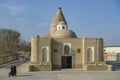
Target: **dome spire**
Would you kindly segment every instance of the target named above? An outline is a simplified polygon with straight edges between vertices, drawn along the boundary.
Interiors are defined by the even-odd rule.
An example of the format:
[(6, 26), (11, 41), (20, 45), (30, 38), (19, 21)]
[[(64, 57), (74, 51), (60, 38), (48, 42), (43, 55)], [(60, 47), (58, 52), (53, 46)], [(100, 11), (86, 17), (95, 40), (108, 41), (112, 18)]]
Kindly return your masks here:
[(64, 21), (67, 25), (67, 23), (64, 16), (62, 11), (62, 7), (59, 7), (58, 10), (51, 23), (52, 26), (52, 24), (56, 24), (60, 21)]
[(58, 9), (62, 9), (60, 6)]
[(63, 8), (59, 7), (56, 13), (56, 14), (53, 19), (51, 23), (50, 33), (51, 35), (52, 36), (57, 29), (56, 27), (59, 22), (59, 21), (63, 21), (67, 26), (67, 23), (63, 14), (62, 9)]

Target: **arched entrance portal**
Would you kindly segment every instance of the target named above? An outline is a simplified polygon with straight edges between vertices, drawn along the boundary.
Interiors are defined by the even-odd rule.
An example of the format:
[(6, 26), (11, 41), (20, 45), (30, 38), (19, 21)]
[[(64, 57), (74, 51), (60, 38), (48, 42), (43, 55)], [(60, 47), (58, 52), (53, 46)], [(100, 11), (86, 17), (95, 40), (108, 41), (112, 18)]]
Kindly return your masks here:
[(72, 56), (62, 56), (62, 67), (63, 69), (68, 68), (72, 68)]
[(62, 64), (62, 67), (63, 69), (68, 68), (72, 68), (72, 61), (71, 48), (71, 43), (64, 43), (63, 48), (63, 54), (61, 58), (62, 62), (61, 60)]

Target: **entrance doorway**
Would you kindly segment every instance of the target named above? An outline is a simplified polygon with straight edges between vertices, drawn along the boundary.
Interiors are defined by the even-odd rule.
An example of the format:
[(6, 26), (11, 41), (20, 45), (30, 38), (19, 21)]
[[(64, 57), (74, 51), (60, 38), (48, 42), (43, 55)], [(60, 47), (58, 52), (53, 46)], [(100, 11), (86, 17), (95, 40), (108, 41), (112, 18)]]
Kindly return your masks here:
[(63, 69), (68, 68), (72, 68), (72, 56), (62, 56), (62, 67)]

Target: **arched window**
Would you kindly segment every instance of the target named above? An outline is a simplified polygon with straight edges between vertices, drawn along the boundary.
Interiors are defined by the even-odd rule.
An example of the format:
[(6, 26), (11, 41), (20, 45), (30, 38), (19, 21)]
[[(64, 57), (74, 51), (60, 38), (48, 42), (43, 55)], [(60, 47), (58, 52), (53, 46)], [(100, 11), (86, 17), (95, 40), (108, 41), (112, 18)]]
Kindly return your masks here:
[(47, 62), (47, 48), (43, 48), (42, 51), (42, 62)]
[(93, 49), (89, 48), (87, 50), (87, 63), (91, 63), (92, 61), (92, 50)]
[(68, 45), (65, 45), (64, 48), (64, 54), (70, 54), (70, 49)]
[(64, 25), (61, 24), (57, 25), (57, 31), (58, 31), (62, 30), (67, 29), (67, 25)]

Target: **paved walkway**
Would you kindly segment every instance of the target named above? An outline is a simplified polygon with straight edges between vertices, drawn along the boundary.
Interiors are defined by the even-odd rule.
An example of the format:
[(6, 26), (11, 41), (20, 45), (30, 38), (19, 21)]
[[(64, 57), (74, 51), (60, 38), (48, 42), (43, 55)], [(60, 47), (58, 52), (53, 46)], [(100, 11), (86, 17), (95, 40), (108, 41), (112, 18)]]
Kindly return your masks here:
[[(120, 80), (120, 71), (113, 71), (109, 72), (101, 71), (102, 72), (98, 71), (100, 72), (96, 71), (87, 71), (73, 70), (69, 70), (53, 71), (46, 71), (32, 72), (22, 73), (18, 72), (16, 77), (8, 77), (8, 75), (9, 69), (7, 63), (6, 66), (4, 65), (5, 66), (0, 69), (0, 80)], [(15, 61), (14, 64), (15, 62), (18, 66), (19, 64), (19, 62)]]
[(46, 71), (32, 72), (22, 73), (18, 73), (16, 77), (8, 77), (8, 74), (6, 74), (10, 71), (7, 69), (0, 69), (0, 80), (120, 80), (120, 71), (104, 72), (99, 72), (95, 71), (97, 72), (93, 71), (95, 72), (89, 71), (73, 71), (75, 70), (68, 71), (62, 70), (64, 71), (48, 71), (50, 72)]

